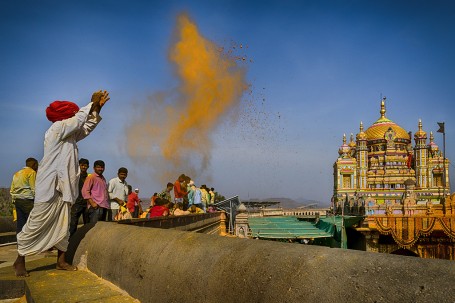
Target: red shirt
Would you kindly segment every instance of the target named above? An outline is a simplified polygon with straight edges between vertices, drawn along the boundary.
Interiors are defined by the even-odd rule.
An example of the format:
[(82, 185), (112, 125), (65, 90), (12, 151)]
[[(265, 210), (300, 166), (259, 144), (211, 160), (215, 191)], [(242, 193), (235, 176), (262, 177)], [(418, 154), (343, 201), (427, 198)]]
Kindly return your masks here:
[(128, 195), (127, 208), (130, 213), (134, 212), (135, 206), (137, 206), (139, 204), (139, 200), (138, 196), (136, 192), (133, 192)]
[(177, 198), (184, 198), (187, 193), (185, 189), (182, 189), (181, 184), (178, 180), (174, 183), (174, 197)]
[(167, 215), (169, 214), (169, 210), (166, 206), (160, 205), (161, 206), (155, 205), (149, 210), (150, 216), (150, 218), (154, 217), (158, 217)]

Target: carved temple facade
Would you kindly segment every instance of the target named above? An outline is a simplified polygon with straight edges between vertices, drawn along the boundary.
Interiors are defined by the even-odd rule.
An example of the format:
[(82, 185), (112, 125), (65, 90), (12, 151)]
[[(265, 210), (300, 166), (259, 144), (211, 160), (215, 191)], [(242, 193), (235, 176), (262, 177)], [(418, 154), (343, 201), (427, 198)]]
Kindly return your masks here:
[(385, 97), (380, 103), (380, 118), (364, 131), (362, 121), (355, 139), (352, 133), (348, 144), (344, 134), (343, 142), (338, 151), (339, 155), (334, 165), (334, 184), (332, 206), (335, 212), (344, 214), (365, 215), (365, 219), (356, 229), (364, 238), (356, 240), (364, 245), (357, 248), (380, 252), (406, 254), (429, 258), (455, 259), (455, 194), (450, 195), (449, 168), (449, 160), (445, 158), (436, 143), (432, 131), (429, 135), (424, 131), (422, 121), (418, 121), (418, 128), (412, 139), (412, 133), (407, 131), (386, 117)]

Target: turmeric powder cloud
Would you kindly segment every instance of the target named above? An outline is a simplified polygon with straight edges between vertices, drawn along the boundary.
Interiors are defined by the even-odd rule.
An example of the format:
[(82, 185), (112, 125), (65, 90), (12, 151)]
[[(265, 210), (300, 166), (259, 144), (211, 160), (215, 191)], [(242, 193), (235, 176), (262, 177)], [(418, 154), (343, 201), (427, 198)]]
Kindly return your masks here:
[(133, 159), (142, 161), (147, 160), (154, 170), (153, 176), (162, 184), (174, 179), (183, 172), (196, 179), (208, 170), (211, 158), (212, 142), (210, 135), (228, 113), (240, 103), (243, 94), (248, 88), (245, 78), (245, 69), (237, 64), (236, 59), (229, 54), (223, 52), (221, 48), (201, 35), (195, 23), (191, 21), (185, 13), (178, 16), (174, 42), (169, 51), (169, 59), (175, 68), (175, 73), (178, 79), (178, 86), (175, 90), (156, 94), (149, 98), (148, 102), (140, 109), (139, 116), (127, 129), (128, 153)]

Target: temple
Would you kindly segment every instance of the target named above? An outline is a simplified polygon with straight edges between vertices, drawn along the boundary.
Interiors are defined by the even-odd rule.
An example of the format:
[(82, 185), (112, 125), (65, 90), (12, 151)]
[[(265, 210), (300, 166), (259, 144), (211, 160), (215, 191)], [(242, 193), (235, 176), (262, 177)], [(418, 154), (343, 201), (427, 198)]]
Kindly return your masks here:
[(351, 134), (349, 143), (343, 135), (343, 142), (338, 151), (339, 155), (334, 165), (334, 182), (332, 206), (335, 213), (347, 215), (360, 215), (365, 216), (364, 222), (355, 229), (363, 235), (364, 250), (391, 253), (397, 252), (429, 258), (455, 259), (455, 194), (450, 195), (449, 168), (449, 161), (434, 141), (434, 135), (430, 131), (429, 138), (423, 128), (423, 123), (419, 119), (414, 136), (386, 117), (386, 99), (382, 98), (380, 106), (380, 118), (365, 130), (361, 121), (359, 132), (355, 137)]
[(412, 195), (418, 204), (430, 202), (434, 204), (442, 204), (445, 196), (450, 193), (449, 182), (449, 160), (445, 158), (435, 141), (432, 131), (427, 141), (427, 133), (423, 130), (422, 121), (418, 120), (418, 129), (414, 136), (414, 147), (411, 139), (412, 135), (391, 120), (386, 117), (385, 98), (381, 100), (380, 118), (365, 131), (360, 121), (360, 130), (355, 139), (352, 133), (348, 144), (345, 135), (343, 137), (343, 143), (338, 150), (339, 156), (334, 165), (334, 189), (333, 200), (336, 206), (348, 196), (348, 200), (367, 200), (374, 205), (393, 205), (400, 204), (408, 195)]

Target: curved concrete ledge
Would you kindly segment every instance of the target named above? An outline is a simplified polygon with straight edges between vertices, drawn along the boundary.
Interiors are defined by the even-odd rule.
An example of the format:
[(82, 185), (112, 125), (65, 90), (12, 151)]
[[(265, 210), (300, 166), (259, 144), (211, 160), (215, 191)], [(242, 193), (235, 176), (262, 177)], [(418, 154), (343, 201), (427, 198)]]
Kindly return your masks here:
[(246, 239), (229, 238), (195, 233), (98, 222), (85, 236), (78, 247), (73, 262), (79, 266), (86, 265), (90, 271), (115, 284), (142, 302), (352, 302), (452, 302), (455, 295), (455, 267), (453, 261), (423, 259), (384, 254)]

